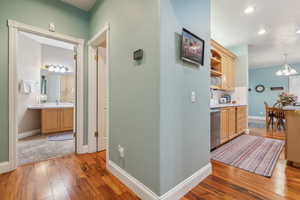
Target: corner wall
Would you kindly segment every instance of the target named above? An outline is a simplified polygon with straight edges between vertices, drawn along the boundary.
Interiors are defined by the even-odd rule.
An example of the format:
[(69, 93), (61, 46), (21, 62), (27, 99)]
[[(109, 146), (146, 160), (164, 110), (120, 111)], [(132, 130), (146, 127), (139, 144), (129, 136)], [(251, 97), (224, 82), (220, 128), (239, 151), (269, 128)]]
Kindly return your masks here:
[[(159, 90), (160, 82), (159, 75), (160, 71), (159, 38), (159, 0), (102, 0), (92, 9), (90, 28), (91, 37), (103, 28), (107, 22), (110, 26), (109, 57), (109, 120), (109, 147), (110, 159), (116, 164), (156, 193), (159, 193), (159, 109)], [(133, 60), (133, 52), (138, 49), (144, 49), (144, 60), (139, 64)], [(118, 149), (119, 143), (125, 150), (125, 157), (120, 159)]]
[[(210, 112), (209, 108), (210, 92), (210, 73), (209, 75), (210, 64), (210, 0), (191, 0), (187, 1), (179, 0), (166, 0), (161, 1), (160, 16), (161, 21), (160, 28), (161, 41), (160, 46), (161, 55), (160, 66), (160, 113), (161, 117), (160, 124), (160, 190), (159, 194), (162, 195), (189, 177), (197, 171), (207, 165), (210, 161)], [(180, 44), (182, 28), (186, 28), (201, 38), (205, 40), (205, 62), (204, 66), (195, 67), (193, 64), (185, 63), (180, 59)], [(191, 94), (192, 90), (196, 92), (197, 103), (191, 103)]]

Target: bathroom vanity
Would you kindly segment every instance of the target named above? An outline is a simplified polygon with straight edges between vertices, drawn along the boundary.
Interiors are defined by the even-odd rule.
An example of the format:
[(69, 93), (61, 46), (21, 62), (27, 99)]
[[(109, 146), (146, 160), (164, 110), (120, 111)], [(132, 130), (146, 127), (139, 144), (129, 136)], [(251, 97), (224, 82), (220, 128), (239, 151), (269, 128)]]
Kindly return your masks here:
[(28, 109), (39, 109), (41, 112), (41, 133), (44, 134), (55, 133), (60, 132), (73, 131), (74, 127), (74, 105), (72, 104), (41, 104), (37, 105), (33, 105), (28, 107)]

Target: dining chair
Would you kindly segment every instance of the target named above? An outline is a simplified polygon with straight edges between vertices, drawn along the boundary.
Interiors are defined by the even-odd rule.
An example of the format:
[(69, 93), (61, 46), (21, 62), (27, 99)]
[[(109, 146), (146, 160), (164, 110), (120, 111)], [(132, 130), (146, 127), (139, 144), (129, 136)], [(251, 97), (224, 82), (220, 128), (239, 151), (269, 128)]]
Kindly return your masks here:
[(273, 107), (269, 107), (268, 103), (266, 102), (264, 102), (265, 107), (266, 119), (266, 129), (269, 130), (270, 125), (273, 130), (274, 127), (274, 109)]
[(286, 126), (285, 128), (285, 113), (283, 109), (281, 108), (273, 108), (274, 117), (276, 121), (275, 128), (280, 131), (282, 127), (283, 130), (285, 130)]

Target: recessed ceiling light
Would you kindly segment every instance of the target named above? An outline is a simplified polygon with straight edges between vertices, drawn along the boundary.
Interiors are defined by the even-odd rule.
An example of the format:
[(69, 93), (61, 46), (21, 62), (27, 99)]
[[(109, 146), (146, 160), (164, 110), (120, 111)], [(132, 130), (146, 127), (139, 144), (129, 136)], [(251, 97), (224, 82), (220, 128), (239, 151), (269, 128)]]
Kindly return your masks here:
[(263, 35), (267, 33), (268, 32), (264, 29), (260, 29), (258, 32), (259, 35)]
[(250, 6), (248, 7), (244, 10), (245, 15), (246, 14), (250, 14), (254, 12), (255, 10), (256, 9), (252, 6)]

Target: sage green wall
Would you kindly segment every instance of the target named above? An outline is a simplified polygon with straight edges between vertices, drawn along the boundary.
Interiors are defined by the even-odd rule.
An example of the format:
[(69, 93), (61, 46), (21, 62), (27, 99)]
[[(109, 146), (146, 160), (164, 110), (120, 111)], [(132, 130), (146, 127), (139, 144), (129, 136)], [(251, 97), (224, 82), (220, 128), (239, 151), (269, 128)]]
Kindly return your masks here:
[[(110, 104), (109, 123), (109, 128), (110, 132), (109, 139), (109, 145), (110, 159), (157, 194), (159, 193), (159, 120), (160, 116), (159, 107), (159, 89), (160, 79), (159, 75), (160, 71), (159, 54), (159, 0), (101, 0), (92, 11), (90, 29), (91, 36), (100, 30), (106, 23), (110, 24), (109, 58), (110, 62), (109, 71), (109, 82), (110, 86), (109, 95)], [(137, 64), (133, 59), (133, 52), (138, 49), (144, 49), (144, 58), (141, 64)], [(125, 159), (120, 159), (118, 151), (118, 146), (120, 143), (125, 149)]]
[[(50, 22), (56, 23), (56, 31), (62, 33), (85, 39), (88, 39), (89, 33), (89, 15), (85, 12), (67, 5), (58, 0), (1, 0), (0, 5), (0, 78), (0, 149), (0, 162), (8, 161), (8, 151), (9, 147), (8, 138), (8, 31), (7, 20), (10, 19), (14, 20), (35, 26), (47, 29)], [(85, 143), (87, 140), (87, 134), (85, 137)], [(87, 83), (85, 87), (87, 88)]]
[[(210, 0), (190, 0), (186, 1), (180, 0), (161, 0), (160, 11), (161, 20), (160, 29), (161, 36), (160, 49), (161, 53), (160, 68), (160, 111), (161, 115), (160, 128), (160, 195), (165, 193), (209, 163), (210, 157), (210, 129), (209, 93), (210, 46)], [(194, 65), (183, 62), (180, 58), (180, 39), (182, 28), (186, 28), (201, 38), (205, 40), (205, 61), (204, 66), (195, 67)], [(196, 92), (197, 99), (197, 103), (192, 103), (190, 99), (192, 90)]]

